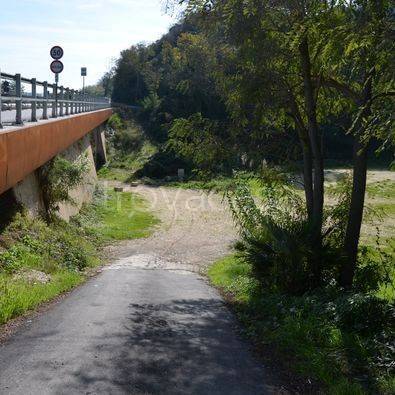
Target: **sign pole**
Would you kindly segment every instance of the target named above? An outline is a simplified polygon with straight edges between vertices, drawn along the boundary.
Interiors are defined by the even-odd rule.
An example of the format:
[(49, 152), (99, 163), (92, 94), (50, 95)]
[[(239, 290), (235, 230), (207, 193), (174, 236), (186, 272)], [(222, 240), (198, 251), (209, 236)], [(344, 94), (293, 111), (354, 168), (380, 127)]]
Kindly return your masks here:
[(56, 117), (58, 114), (58, 89), (59, 75), (57, 72), (55, 75), (55, 111)]
[(62, 62), (58, 59), (60, 59), (63, 57), (64, 53), (63, 49), (59, 46), (55, 46), (51, 48), (50, 53), (51, 57), (55, 60), (51, 63), (50, 67), (51, 71), (55, 74), (55, 101), (53, 109), (53, 116), (57, 118), (58, 112), (58, 91), (59, 73), (61, 73), (62, 72), (64, 67)]

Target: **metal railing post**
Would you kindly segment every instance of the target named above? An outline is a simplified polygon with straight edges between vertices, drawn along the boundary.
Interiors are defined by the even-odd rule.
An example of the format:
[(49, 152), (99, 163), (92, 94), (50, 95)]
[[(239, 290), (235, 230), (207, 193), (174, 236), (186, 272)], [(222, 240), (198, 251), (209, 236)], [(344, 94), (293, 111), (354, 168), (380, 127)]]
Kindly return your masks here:
[(70, 99), (70, 89), (68, 88), (66, 88), (66, 96), (67, 102), (65, 104), (65, 113), (67, 117), (69, 114), (69, 102), (68, 102)]
[(15, 105), (16, 105), (16, 124), (19, 125), (23, 125), (22, 114), (22, 89), (21, 74), (16, 74), (15, 77), (15, 83), (16, 97), (17, 97)]
[(33, 102), (32, 100), (31, 104), (31, 122), (37, 122), (37, 83), (36, 78), (32, 78), (31, 83), (32, 87), (31, 90)]
[(64, 88), (62, 85), (60, 88), (60, 92), (59, 109), (59, 116), (63, 116), (64, 110), (64, 101), (63, 103), (64, 97)]
[(57, 94), (56, 89), (57, 89), (55, 84), (54, 86), (53, 84), (52, 89), (52, 118), (56, 118), (57, 116), (56, 99), (55, 99)]
[(74, 97), (74, 91), (72, 88), (70, 91), (70, 101), (71, 99), (70, 106), (70, 114), (74, 114), (74, 101), (73, 103)]
[(78, 102), (77, 104), (78, 98), (78, 91), (74, 90), (74, 95), (73, 99), (74, 103), (73, 102), (74, 108), (74, 113), (77, 114), (78, 114)]
[(43, 107), (43, 114), (42, 118), (45, 120), (48, 119), (48, 83), (46, 80), (43, 84), (43, 100), (44, 98)]

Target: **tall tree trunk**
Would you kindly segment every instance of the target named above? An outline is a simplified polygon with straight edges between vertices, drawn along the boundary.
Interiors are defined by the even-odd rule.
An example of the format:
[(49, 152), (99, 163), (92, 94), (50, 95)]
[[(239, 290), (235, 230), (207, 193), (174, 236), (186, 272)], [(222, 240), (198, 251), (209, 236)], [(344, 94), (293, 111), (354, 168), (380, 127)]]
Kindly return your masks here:
[(368, 144), (362, 141), (363, 126), (362, 125), (363, 119), (369, 116), (371, 112), (372, 84), (372, 76), (369, 76), (365, 84), (363, 95), (362, 103), (360, 103), (361, 112), (358, 116), (358, 119), (354, 126), (353, 167), (353, 182), (350, 206), (348, 217), (348, 221), (344, 243), (344, 251), (346, 260), (341, 269), (340, 280), (340, 285), (346, 288), (352, 287), (357, 261), (358, 248), (364, 208), (367, 176), (367, 158)]
[(314, 169), (313, 180), (313, 198), (312, 237), (312, 246), (314, 253), (314, 279), (316, 283), (320, 281), (321, 273), (321, 262), (320, 258), (322, 246), (322, 236), (321, 238), (323, 219), (324, 189), (324, 172), (322, 151), (321, 136), (317, 121), (316, 108), (316, 94), (311, 75), (311, 63), (307, 36), (305, 35), (300, 44), (299, 48), (302, 71), (304, 83), (304, 88), (305, 104), (307, 115), (310, 144), (313, 157), (313, 165)]
[(310, 221), (312, 220), (314, 211), (314, 202), (313, 185), (312, 162), (312, 157), (310, 147), (305, 145), (302, 141), (303, 149), (303, 168), (304, 186), (306, 202), (308, 217)]
[(302, 150), (303, 158), (303, 180), (308, 216), (309, 221), (312, 221), (314, 208), (313, 183), (313, 171), (312, 156), (308, 132), (302, 118), (297, 104), (294, 96), (293, 92), (289, 91), (290, 97), (289, 103), (291, 108), (291, 112), (290, 114), (294, 121), (298, 135)]
[(361, 143), (359, 136), (356, 136), (354, 142), (353, 163), (353, 183), (350, 207), (348, 217), (348, 221), (344, 243), (344, 249), (346, 260), (342, 267), (340, 281), (341, 286), (348, 288), (352, 287), (357, 261), (357, 257), (361, 226), (362, 222), (366, 187), (367, 167), (367, 147)]

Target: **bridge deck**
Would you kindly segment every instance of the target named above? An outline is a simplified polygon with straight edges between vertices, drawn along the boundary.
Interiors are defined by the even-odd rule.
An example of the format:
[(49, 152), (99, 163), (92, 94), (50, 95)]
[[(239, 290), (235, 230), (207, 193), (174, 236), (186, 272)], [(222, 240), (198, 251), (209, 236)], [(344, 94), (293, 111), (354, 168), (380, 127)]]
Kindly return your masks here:
[(97, 127), (102, 124), (112, 115), (112, 109), (104, 109), (96, 111), (67, 116), (60, 118), (46, 120), (33, 123), (28, 123), (23, 126), (8, 127), (0, 131), (0, 194), (11, 188), (28, 175)]

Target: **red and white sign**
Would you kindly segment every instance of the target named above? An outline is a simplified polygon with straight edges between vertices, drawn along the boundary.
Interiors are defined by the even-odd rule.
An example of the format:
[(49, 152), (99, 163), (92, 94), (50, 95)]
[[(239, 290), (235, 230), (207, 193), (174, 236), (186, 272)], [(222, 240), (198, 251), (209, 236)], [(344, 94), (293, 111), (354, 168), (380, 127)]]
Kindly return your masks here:
[(54, 60), (51, 64), (50, 67), (51, 71), (56, 74), (58, 74), (62, 72), (64, 68), (64, 66), (62, 62), (58, 60)]

